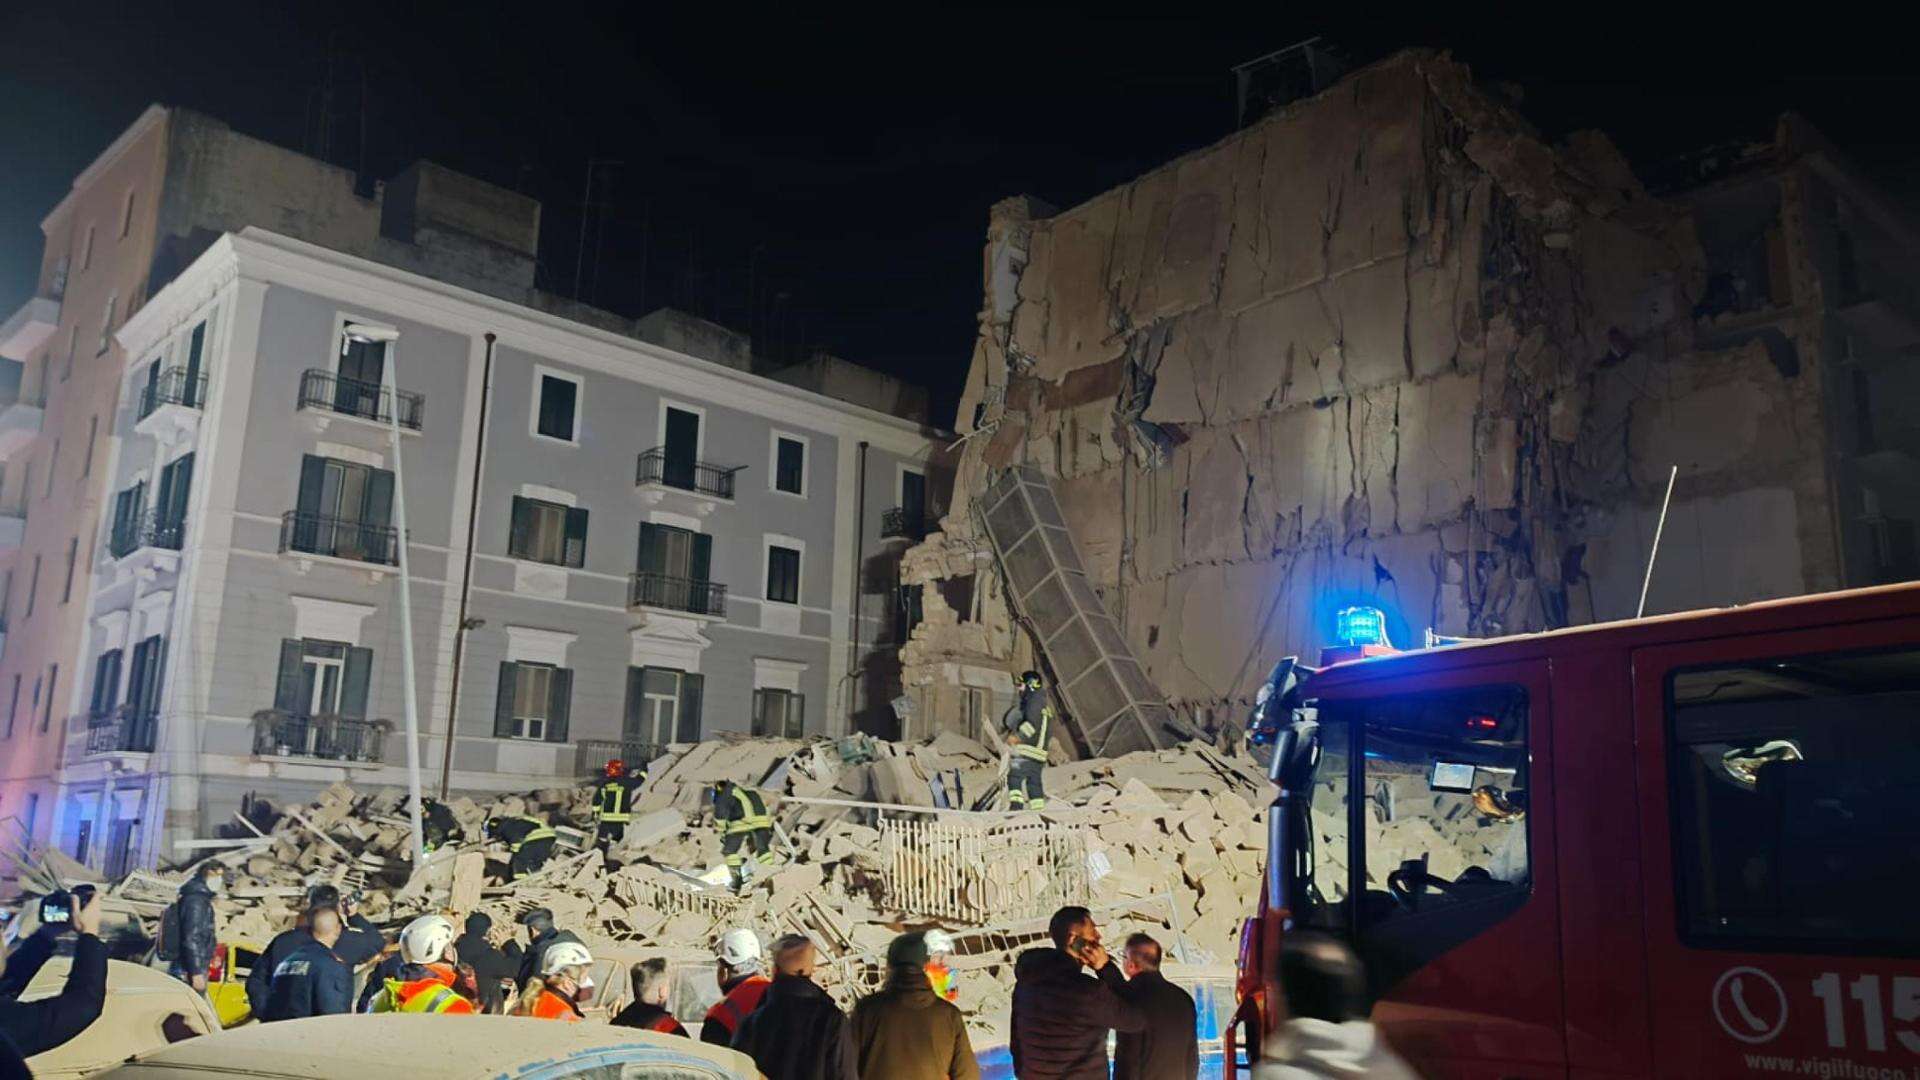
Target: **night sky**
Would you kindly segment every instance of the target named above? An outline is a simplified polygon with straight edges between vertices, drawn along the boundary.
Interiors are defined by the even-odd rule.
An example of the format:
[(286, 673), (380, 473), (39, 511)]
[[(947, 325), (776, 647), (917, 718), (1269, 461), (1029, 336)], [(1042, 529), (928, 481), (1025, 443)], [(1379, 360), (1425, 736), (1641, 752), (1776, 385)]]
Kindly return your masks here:
[[(1226, 133), (1233, 124), (1231, 65), (1318, 34), (1363, 63), (1410, 44), (1449, 48), (1484, 78), (1521, 85), (1525, 112), (1550, 135), (1599, 126), (1643, 168), (1713, 141), (1767, 134), (1778, 111), (1797, 108), (1902, 199), (1916, 193), (1916, 64), (1900, 34), (1854, 22), (1824, 39), (1802, 18), (1775, 21), (1760, 8), (1690, 28), (1624, 8), (1589, 6), (1524, 19), (1328, 18), (1279, 4), (1264, 18), (1109, 19), (956, 6), (936, 12), (904, 5), (838, 18), (792, 19), (737, 5), (673, 5), (714, 14), (665, 16), (657, 6), (514, 5), (520, 17), (386, 5), (107, 5), (0, 0), (0, 310), (10, 311), (30, 292), (41, 246), (38, 224), (80, 170), (151, 101), (187, 106), (225, 119), (241, 131), (386, 178), (421, 156), (533, 195), (545, 204), (540, 284), (633, 316), (667, 302), (754, 333), (764, 352), (796, 354), (807, 344), (929, 384), (949, 410), (968, 361), (980, 299), (980, 251), (989, 205), (1021, 191), (1067, 207)], [(585, 275), (575, 274), (588, 160), (618, 161), (602, 173), (589, 223)], [(332, 125), (319, 123), (332, 67)], [(368, 88), (364, 161), (360, 134), (362, 85)]]

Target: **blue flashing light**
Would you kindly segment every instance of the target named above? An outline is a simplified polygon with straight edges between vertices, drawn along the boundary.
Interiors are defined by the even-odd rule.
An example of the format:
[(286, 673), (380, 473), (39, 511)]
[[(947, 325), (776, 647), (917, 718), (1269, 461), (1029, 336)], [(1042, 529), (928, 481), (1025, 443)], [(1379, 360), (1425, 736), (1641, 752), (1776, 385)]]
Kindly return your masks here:
[(1379, 608), (1367, 606), (1351, 606), (1342, 609), (1337, 613), (1335, 638), (1343, 645), (1350, 646), (1389, 645), (1385, 615)]

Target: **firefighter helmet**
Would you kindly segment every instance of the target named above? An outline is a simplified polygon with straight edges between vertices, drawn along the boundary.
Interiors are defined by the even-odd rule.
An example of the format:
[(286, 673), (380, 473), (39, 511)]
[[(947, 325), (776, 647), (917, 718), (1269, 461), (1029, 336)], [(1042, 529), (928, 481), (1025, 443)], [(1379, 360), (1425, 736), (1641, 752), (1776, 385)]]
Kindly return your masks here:
[(732, 968), (755, 965), (763, 961), (764, 957), (760, 941), (752, 930), (741, 928), (726, 931), (716, 949), (716, 958)]
[(590, 967), (594, 961), (586, 946), (577, 942), (561, 941), (550, 946), (543, 955), (541, 967), (543, 976), (550, 976), (577, 967)]
[(438, 963), (444, 959), (448, 949), (455, 940), (456, 932), (451, 922), (442, 915), (422, 915), (409, 923), (401, 934), (400, 941), (402, 960), (408, 963), (419, 964)]
[(604, 767), (604, 776), (609, 779), (617, 779), (623, 777), (627, 771), (624, 761), (618, 758), (607, 761)]
[(1022, 685), (1036, 688), (1040, 686), (1043, 680), (1041, 674), (1036, 670), (1028, 670), (1022, 674), (1020, 681)]

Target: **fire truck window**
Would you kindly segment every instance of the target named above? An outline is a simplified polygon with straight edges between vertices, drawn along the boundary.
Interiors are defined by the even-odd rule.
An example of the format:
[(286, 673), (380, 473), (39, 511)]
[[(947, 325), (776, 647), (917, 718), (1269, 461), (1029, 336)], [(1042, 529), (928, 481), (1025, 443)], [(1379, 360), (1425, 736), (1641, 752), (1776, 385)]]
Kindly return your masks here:
[(1352, 727), (1344, 710), (1322, 709), (1318, 718), (1321, 725), (1322, 757), (1316, 770), (1310, 805), (1310, 822), (1313, 864), (1311, 902), (1301, 921), (1315, 928), (1344, 933), (1348, 930), (1349, 809), (1347, 796), (1350, 785)]
[(1920, 890), (1920, 716), (1920, 650), (1768, 658), (1738, 665), (1675, 673), (1669, 680), (1674, 827), (1680, 931), (1690, 945), (1735, 948), (1754, 943), (1812, 951), (1887, 950), (1920, 955), (1920, 925), (1911, 915)]
[[(1439, 934), (1455, 944), (1505, 917), (1526, 894), (1530, 883), (1528, 842), (1527, 699), (1521, 687), (1502, 686), (1459, 692), (1380, 699), (1362, 705), (1364, 721), (1361, 779), (1365, 892), (1359, 919), (1361, 939), (1381, 936), (1392, 923), (1433, 921), (1448, 924)], [(1404, 936), (1411, 944), (1433, 935), (1419, 931)]]

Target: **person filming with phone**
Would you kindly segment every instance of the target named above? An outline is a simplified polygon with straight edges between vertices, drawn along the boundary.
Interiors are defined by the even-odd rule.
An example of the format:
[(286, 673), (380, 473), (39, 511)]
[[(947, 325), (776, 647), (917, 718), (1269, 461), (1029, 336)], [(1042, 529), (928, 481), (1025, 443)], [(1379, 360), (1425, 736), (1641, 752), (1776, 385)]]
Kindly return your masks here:
[[(1139, 1033), (1148, 1027), (1147, 1015), (1120, 995), (1127, 980), (1102, 945), (1100, 931), (1086, 908), (1070, 906), (1055, 912), (1048, 927), (1053, 946), (1026, 950), (1016, 961), (1010, 1044), (1016, 1074), (1023, 1080), (1108, 1080), (1110, 1069), (1107, 1051), (1108, 1032)], [(1092, 978), (1082, 973), (1083, 968), (1093, 971)]]
[[(106, 995), (107, 949), (99, 937), (100, 901), (92, 886), (81, 885), (71, 892), (59, 890), (41, 899), (38, 929), (17, 947), (0, 978), (0, 1045), (9, 1042), (24, 1059), (61, 1046), (91, 1025), (101, 1015)], [(29, 1002), (16, 1000), (54, 953), (60, 937), (70, 930), (77, 933), (69, 976), (60, 994)]]

